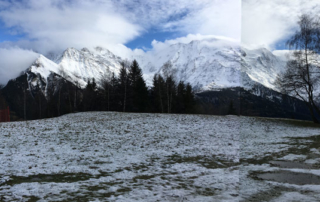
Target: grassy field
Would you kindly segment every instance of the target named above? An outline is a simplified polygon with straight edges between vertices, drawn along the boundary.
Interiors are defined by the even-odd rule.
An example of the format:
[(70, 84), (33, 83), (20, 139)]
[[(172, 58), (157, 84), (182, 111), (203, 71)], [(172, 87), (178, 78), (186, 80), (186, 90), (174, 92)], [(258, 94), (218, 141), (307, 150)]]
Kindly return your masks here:
[[(306, 122), (288, 120), (227, 116), (144, 114), (139, 114), (104, 112), (92, 112), (66, 115), (58, 118), (24, 122), (0, 123), (0, 201), (209, 201), (279, 201), (288, 201), (298, 198), (302, 201), (320, 200), (320, 187), (318, 183), (320, 159), (320, 147), (319, 142), (320, 128)], [(286, 177), (295, 173), (303, 178), (307, 176), (313, 179), (302, 184), (285, 182)], [(272, 175), (283, 175), (284, 181), (275, 180)]]

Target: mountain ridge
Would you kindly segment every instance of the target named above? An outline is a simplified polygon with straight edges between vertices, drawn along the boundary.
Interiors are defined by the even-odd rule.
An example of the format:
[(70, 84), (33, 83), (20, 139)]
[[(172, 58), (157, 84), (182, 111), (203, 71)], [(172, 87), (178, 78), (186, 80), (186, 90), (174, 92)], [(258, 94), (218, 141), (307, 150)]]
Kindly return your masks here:
[[(241, 47), (236, 43), (219, 39), (208, 39), (204, 40), (194, 40), (188, 43), (182, 43), (172, 44), (154, 52), (147, 52), (143, 55), (136, 55), (136, 59), (143, 71), (144, 77), (148, 86), (152, 86), (153, 75), (163, 73), (163, 65), (169, 62), (171, 65), (171, 72), (177, 82), (182, 81), (190, 83), (197, 91), (214, 90), (233, 87), (242, 87), (246, 89), (253, 89), (258, 83), (273, 90), (278, 91), (273, 83), (277, 75), (283, 70), (286, 61), (284, 61), (265, 48), (251, 50)], [(92, 49), (84, 48), (80, 50), (71, 47), (59, 54), (46, 56), (40, 55), (38, 58), (27, 70), (40, 76), (39, 80), (46, 81), (51, 72), (63, 77), (73, 83), (79, 85), (83, 89), (86, 85), (88, 80), (94, 78), (98, 83), (103, 77), (107, 77), (114, 73), (118, 75), (120, 67), (120, 62), (125, 60), (107, 49), (100, 47), (96, 47)]]
[[(199, 112), (221, 115), (228, 113), (229, 104), (233, 102), (239, 114), (282, 117), (299, 117), (303, 119), (308, 119), (308, 112), (303, 105), (302, 101), (294, 98), (285, 98), (273, 84), (278, 74), (282, 72), (286, 63), (282, 58), (275, 55), (267, 49), (261, 48), (252, 50), (242, 47), (235, 43), (228, 42), (224, 45), (222, 40), (196, 40), (186, 44), (182, 43), (162, 47), (157, 50), (143, 54), (133, 55), (142, 69), (143, 76), (148, 86), (152, 87), (152, 79), (155, 74), (172, 74), (176, 82), (183, 81), (192, 85), (200, 108)], [(95, 78), (98, 87), (102, 87), (100, 82), (101, 78), (108, 78), (112, 73), (119, 74), (120, 62), (126, 61), (103, 47), (96, 47), (91, 49), (83, 48), (79, 50), (75, 48), (68, 48), (60, 54), (52, 54), (47, 57), (40, 55), (31, 66), (27, 68), (23, 75), (17, 78), (17, 82), (11, 81), (9, 86), (5, 88), (4, 93), (13, 109), (22, 117), (21, 105), (24, 93), (23, 89), (28, 85), (29, 102), (34, 102), (34, 110), (43, 103), (47, 103), (43, 108), (56, 105), (50, 101), (50, 96), (54, 96), (56, 100), (60, 100), (61, 93), (67, 108), (71, 109), (73, 105), (77, 107), (82, 99), (83, 93), (89, 79)], [(75, 97), (75, 103), (70, 103), (70, 96)], [(268, 109), (274, 109), (280, 112), (270, 113)], [(39, 117), (36, 115), (29, 115), (29, 117)], [(263, 104), (269, 105), (263, 108)], [(286, 105), (285, 109), (279, 111)]]

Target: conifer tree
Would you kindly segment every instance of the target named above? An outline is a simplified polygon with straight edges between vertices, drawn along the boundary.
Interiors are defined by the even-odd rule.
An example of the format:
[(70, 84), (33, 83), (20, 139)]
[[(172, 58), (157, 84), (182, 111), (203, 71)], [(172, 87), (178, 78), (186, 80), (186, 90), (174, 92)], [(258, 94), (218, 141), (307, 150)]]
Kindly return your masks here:
[(167, 77), (165, 82), (166, 88), (166, 98), (167, 104), (166, 102), (167, 106), (167, 113), (172, 113), (173, 103), (174, 97), (175, 99), (176, 91), (176, 85), (172, 76), (171, 75)]
[(114, 73), (113, 72), (111, 77), (110, 84), (110, 110), (115, 111), (116, 111), (120, 110), (119, 105), (120, 101), (119, 86), (119, 81), (117, 77), (116, 77)]
[(110, 111), (110, 99), (111, 83), (111, 77), (109, 67), (107, 70), (108, 73), (104, 75), (102, 79), (101, 80), (102, 92), (101, 92), (103, 99), (103, 105), (105, 110)]
[(142, 78), (142, 71), (140, 67), (139, 66), (138, 62), (135, 60), (133, 60), (132, 65), (131, 63), (128, 75), (128, 78), (130, 82), (131, 85), (134, 86), (136, 85), (139, 78)]
[(185, 97), (184, 99), (185, 103), (186, 113), (194, 113), (195, 104), (195, 100), (193, 90), (191, 85), (189, 84), (191, 83), (187, 83), (186, 88)]
[(134, 110), (137, 112), (146, 112), (149, 106), (149, 101), (148, 103), (149, 98), (148, 93), (148, 89), (144, 80), (141, 76), (140, 78), (137, 79), (137, 83), (135, 88), (134, 91), (134, 98), (133, 102)]
[(236, 115), (237, 113), (236, 114), (236, 109), (234, 107), (232, 99), (229, 104), (228, 113), (228, 115)]
[(126, 111), (127, 99), (128, 90), (129, 82), (128, 77), (127, 66), (126, 62), (122, 62), (120, 63), (121, 65), (120, 72), (118, 80), (119, 86), (119, 90), (121, 101), (120, 101), (122, 109), (123, 113), (124, 112)]
[(163, 77), (159, 74), (155, 74), (153, 80), (153, 86), (151, 90), (152, 98), (153, 102), (153, 109), (155, 112), (159, 112), (164, 113), (165, 95), (165, 83)]
[(177, 91), (176, 106), (176, 112), (179, 113), (185, 113), (186, 109), (185, 108), (186, 90), (185, 85), (183, 81), (180, 81), (177, 87)]
[(148, 98), (148, 90), (145, 82), (143, 78), (142, 71), (137, 61), (135, 60), (134, 60), (131, 65), (129, 70), (128, 77), (129, 82), (130, 86), (130, 90), (128, 100), (128, 106), (130, 106), (130, 111), (139, 112), (143, 112), (146, 110)]
[(87, 111), (95, 110), (96, 108), (96, 101), (97, 97), (96, 95), (97, 85), (94, 78), (90, 81), (90, 78), (88, 81), (86, 87), (84, 91), (84, 110)]
[(2, 92), (1, 92), (3, 87), (0, 83), (0, 110), (3, 109), (5, 109), (7, 107), (4, 97), (2, 96)]

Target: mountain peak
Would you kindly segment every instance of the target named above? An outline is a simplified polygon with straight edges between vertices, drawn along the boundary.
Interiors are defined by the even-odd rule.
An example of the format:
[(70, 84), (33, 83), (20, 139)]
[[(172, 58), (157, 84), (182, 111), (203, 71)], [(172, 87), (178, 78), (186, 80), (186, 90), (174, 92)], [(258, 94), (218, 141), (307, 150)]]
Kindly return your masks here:
[[(207, 38), (202, 40), (193, 40), (187, 43), (178, 43), (166, 46), (156, 51), (140, 55), (136, 58), (143, 71), (146, 82), (149, 86), (152, 85), (152, 79), (154, 74), (161, 71), (162, 65), (170, 60), (171, 64), (171, 71), (177, 82), (181, 81), (188, 82), (193, 86), (197, 86), (203, 90), (209, 90), (212, 88), (225, 88), (238, 86), (252, 88), (254, 81), (268, 87), (273, 87), (273, 82), (283, 63), (281, 59), (274, 55), (268, 49), (262, 48), (253, 50), (234, 45), (234, 41), (221, 38)], [(85, 47), (80, 50), (72, 47), (68, 48), (60, 55), (59, 59), (53, 62), (41, 54), (30, 68), (32, 72), (41, 74), (45, 78), (52, 72), (58, 74), (63, 67), (66, 77), (70, 82), (77, 83), (84, 87), (86, 86), (88, 80), (94, 78), (98, 81), (102, 78), (114, 73), (118, 76), (122, 59), (107, 49), (100, 46), (90, 49)], [(247, 74), (249, 79), (243, 79), (241, 74)]]
[(111, 52), (105, 48), (101, 47), (102, 46), (98, 46), (93, 49), (97, 52), (102, 52), (106, 51)]
[(73, 52), (78, 51), (78, 50), (72, 47), (67, 48), (64, 52)]
[(47, 78), (52, 72), (54, 73), (58, 73), (59, 71), (59, 66), (55, 63), (49, 59), (44, 56), (40, 54), (37, 60), (30, 66), (28, 70), (33, 73), (37, 75), (40, 74), (43, 78)]
[(82, 52), (91, 53), (89, 49), (84, 47), (84, 48), (81, 49)]

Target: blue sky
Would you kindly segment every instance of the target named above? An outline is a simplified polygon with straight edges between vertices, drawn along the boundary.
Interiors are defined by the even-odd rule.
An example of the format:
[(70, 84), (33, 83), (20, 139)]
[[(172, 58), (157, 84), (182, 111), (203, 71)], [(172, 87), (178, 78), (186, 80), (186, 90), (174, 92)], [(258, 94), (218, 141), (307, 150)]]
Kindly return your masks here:
[[(139, 49), (148, 50), (152, 49), (152, 45), (151, 44), (153, 40), (156, 40), (162, 42), (185, 36), (181, 33), (176, 31), (163, 31), (155, 29), (150, 28), (150, 29), (141, 34), (141, 35), (126, 43), (124, 45), (131, 49)], [(5, 26), (5, 25), (1, 20), (0, 22), (0, 43), (8, 41), (13, 42), (17, 42), (23, 40), (28, 39), (25, 34), (21, 34), (15, 33), (15, 28)]]
[(280, 49), (286, 49), (285, 42), (296, 30), (298, 17), (303, 13), (320, 13), (319, 0), (194, 0), (67, 0), (0, 0), (0, 80), (6, 80), (15, 73), (8, 75), (8, 72), (19, 72), (24, 69), (26, 64), (34, 59), (40, 53), (45, 55), (53, 52), (58, 54), (70, 47), (80, 49), (84, 47), (90, 48), (101, 46), (108, 49), (122, 58), (130, 58), (137, 53), (142, 54), (146, 51), (152, 51), (156, 49), (157, 41), (163, 42), (160, 46), (164, 46), (179, 42), (187, 43), (195, 39), (200, 40), (209, 36), (220, 36), (233, 39), (250, 48), (265, 47), (271, 50)]
[(131, 41), (125, 44), (128, 48), (133, 49), (142, 49), (147, 51), (148, 50), (152, 49), (152, 45), (151, 44), (153, 40), (157, 40), (158, 41), (163, 42), (167, 40), (171, 40), (183, 36), (181, 33), (166, 31), (168, 32), (163, 32), (154, 30), (150, 30), (146, 33), (145, 33)]
[(275, 47), (273, 47), (277, 50), (285, 50), (289, 48), (287, 47), (286, 44), (287, 39), (282, 39), (284, 40), (277, 41)]
[[(151, 43), (153, 40), (160, 41), (170, 40), (191, 34), (212, 35), (217, 35), (224, 36), (240, 40), (240, 18), (234, 19), (230, 17), (229, 13), (239, 17), (241, 13), (241, 0), (199, 0), (195, 1), (177, 0), (138, 0), (134, 1), (120, 0), (71, 0), (67, 1), (63, 0), (2, 0), (0, 4), (0, 27), (1, 33), (0, 44), (0, 48), (4, 46), (17, 46), (22, 48), (35, 50), (42, 53), (52, 51), (60, 51), (66, 48), (71, 47), (79, 48), (83, 47), (102, 46), (111, 49), (120, 44), (124, 45), (131, 49), (138, 49), (148, 50), (152, 49)], [(19, 31), (20, 35), (12, 34), (16, 31)]]
[(20, 36), (14, 35), (10, 33), (10, 28), (7, 28), (1, 20), (0, 21), (0, 43), (4, 41), (15, 41), (20, 40), (18, 39), (22, 37)]
[[(310, 0), (306, 2), (302, 0), (221, 0), (198, 0), (194, 1), (178, 0), (137, 0), (133, 1), (121, 0), (40, 0), (0, 0), (0, 48), (12, 46), (35, 50), (42, 53), (53, 51), (60, 51), (71, 46), (79, 48), (99, 45), (111, 49), (120, 44), (124, 45), (131, 49), (137, 49), (148, 50), (152, 49), (151, 41), (155, 40), (160, 41), (170, 40), (191, 34), (212, 35), (223, 36), (236, 39), (251, 47), (264, 46), (270, 49), (285, 49), (284, 41), (295, 31), (298, 16), (302, 13), (317, 11), (318, 0)], [(18, 30), (20, 34), (15, 34)]]
[(183, 39), (186, 43), (191, 40), (200, 39), (209, 35), (220, 35), (240, 40), (240, 17), (236, 20), (229, 18), (229, 12), (239, 17), (241, 12), (240, 0), (197, 0), (193, 1), (183, 0), (82, 0), (0, 0), (0, 83), (5, 83), (10, 79), (15, 77), (29, 66), (38, 57), (38, 53), (46, 55), (52, 52), (58, 54), (70, 47), (80, 49), (84, 47), (91, 48), (98, 46), (105, 47), (120, 57), (130, 59), (135, 54), (143, 54), (147, 51), (155, 49), (154, 45), (159, 45), (156, 41), (166, 44), (166, 40), (171, 40), (170, 43)]

